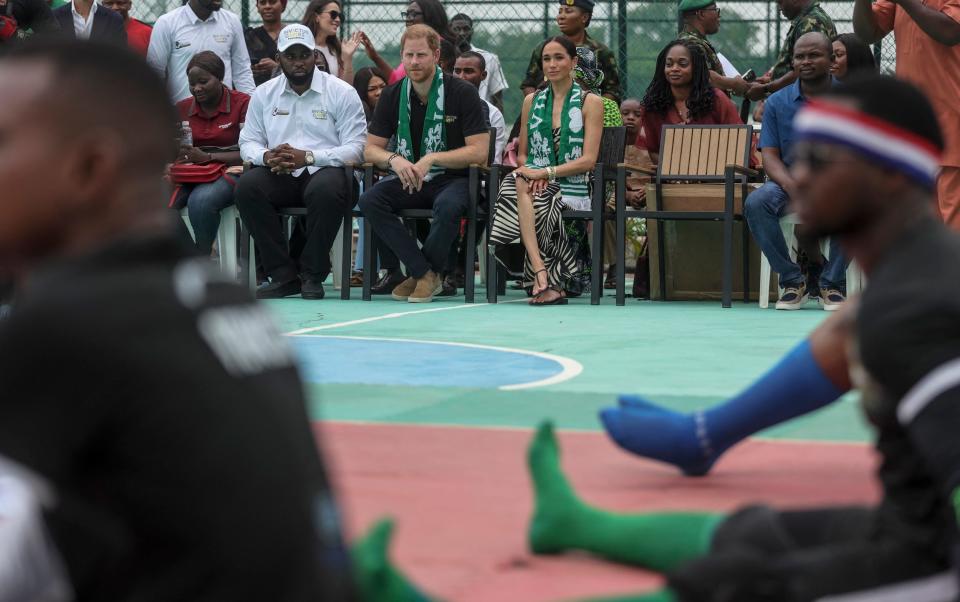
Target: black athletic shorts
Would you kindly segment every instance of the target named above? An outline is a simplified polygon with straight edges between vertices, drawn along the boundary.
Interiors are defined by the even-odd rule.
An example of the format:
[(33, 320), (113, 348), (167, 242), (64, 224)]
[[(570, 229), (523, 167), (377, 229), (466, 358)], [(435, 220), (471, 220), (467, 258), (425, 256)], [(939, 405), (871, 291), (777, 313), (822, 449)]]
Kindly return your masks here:
[(778, 512), (766, 506), (751, 506), (734, 513), (718, 526), (709, 554), (680, 567), (668, 577), (668, 584), (682, 602), (954, 602), (957, 598), (957, 579), (947, 559), (933, 559), (915, 546), (877, 534), (875, 510), (857, 507)]

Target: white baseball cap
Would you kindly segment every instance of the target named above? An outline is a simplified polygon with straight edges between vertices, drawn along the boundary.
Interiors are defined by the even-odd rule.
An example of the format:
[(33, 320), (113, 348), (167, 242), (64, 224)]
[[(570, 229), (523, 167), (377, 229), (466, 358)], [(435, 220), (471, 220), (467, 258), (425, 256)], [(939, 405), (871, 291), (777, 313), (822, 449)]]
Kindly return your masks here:
[(280, 32), (277, 41), (277, 47), (279, 52), (283, 52), (292, 46), (297, 45), (302, 45), (313, 51), (316, 48), (313, 34), (307, 26), (300, 24), (292, 24), (283, 28)]

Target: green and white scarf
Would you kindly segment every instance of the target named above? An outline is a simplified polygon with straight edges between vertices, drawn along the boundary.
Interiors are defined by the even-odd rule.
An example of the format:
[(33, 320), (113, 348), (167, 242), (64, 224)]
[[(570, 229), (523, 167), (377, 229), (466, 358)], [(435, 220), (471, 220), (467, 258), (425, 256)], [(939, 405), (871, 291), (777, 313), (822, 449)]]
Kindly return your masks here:
[[(444, 88), (442, 70), (437, 66), (428, 96), (420, 145), (420, 158), (430, 153), (442, 152), (446, 150), (446, 136), (444, 106)], [(405, 77), (401, 83), (398, 117), (397, 140), (397, 153), (409, 161), (414, 162), (413, 142), (410, 127), (410, 77)], [(437, 175), (444, 173), (444, 168), (434, 164), (425, 179), (428, 181)]]
[[(527, 134), (527, 165), (536, 168), (544, 168), (551, 165), (555, 166), (575, 160), (582, 156), (584, 140), (584, 123), (582, 109), (584, 91), (575, 81), (564, 100), (561, 117), (559, 147), (559, 157), (554, 151), (552, 128), (553, 94), (552, 86), (548, 86), (536, 94), (528, 119)], [(557, 178), (566, 205), (575, 206), (589, 203), (588, 173)]]

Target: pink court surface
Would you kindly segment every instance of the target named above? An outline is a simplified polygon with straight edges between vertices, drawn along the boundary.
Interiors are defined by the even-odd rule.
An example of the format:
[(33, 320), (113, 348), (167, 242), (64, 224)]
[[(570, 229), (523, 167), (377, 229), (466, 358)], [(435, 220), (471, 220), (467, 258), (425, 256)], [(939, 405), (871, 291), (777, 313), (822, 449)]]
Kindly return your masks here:
[(654, 589), (662, 582), (659, 575), (577, 554), (548, 557), (530, 555), (525, 541), (533, 503), (525, 452), (534, 427), (545, 418), (557, 423), (564, 468), (580, 495), (591, 504), (617, 511), (694, 510), (728, 511), (747, 503), (768, 503), (789, 508), (874, 502), (879, 494), (871, 476), (875, 461), (853, 395), (824, 410), (765, 432), (730, 451), (705, 478), (686, 478), (672, 467), (632, 457), (611, 444), (595, 416), (600, 408), (614, 404), (618, 393), (639, 393), (660, 404), (685, 411), (710, 405), (744, 388), (817, 325), (825, 315), (812, 304), (803, 311), (782, 313), (739, 304), (725, 311), (713, 303), (664, 303), (628, 301), (627, 307), (616, 308), (608, 297), (598, 308), (578, 299), (565, 308), (529, 308), (520, 297), (508, 297), (512, 303), (464, 305), (458, 297), (421, 307), (384, 300), (361, 302), (283, 300), (270, 303), (299, 356), (319, 440), (336, 480), (350, 538), (360, 536), (378, 517), (393, 516), (397, 523), (392, 554), (399, 567), (430, 595), (453, 601), (537, 602), (633, 593)]

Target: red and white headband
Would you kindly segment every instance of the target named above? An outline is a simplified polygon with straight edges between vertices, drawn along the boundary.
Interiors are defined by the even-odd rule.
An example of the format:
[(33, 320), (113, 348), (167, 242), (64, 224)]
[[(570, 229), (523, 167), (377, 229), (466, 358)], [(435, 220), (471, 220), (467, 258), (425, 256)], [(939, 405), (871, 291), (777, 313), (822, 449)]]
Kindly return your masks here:
[(917, 135), (889, 122), (856, 110), (823, 101), (811, 101), (798, 112), (794, 121), (795, 140), (800, 141), (823, 142), (845, 146), (886, 166), (902, 172), (929, 188), (934, 188), (940, 168), (942, 152), (928, 141)]

